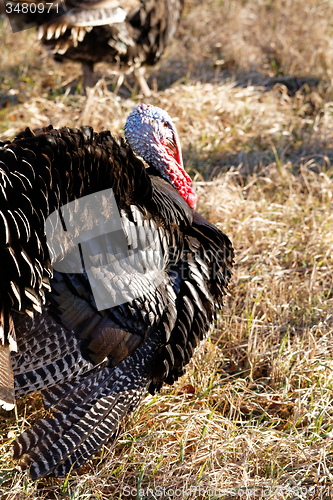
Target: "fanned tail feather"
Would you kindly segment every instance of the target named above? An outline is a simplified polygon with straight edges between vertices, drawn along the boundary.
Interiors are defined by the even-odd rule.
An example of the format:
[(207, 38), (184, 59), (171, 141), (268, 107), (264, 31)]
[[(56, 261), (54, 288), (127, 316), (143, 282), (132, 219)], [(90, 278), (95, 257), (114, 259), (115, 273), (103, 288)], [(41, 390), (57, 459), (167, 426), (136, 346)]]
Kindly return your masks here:
[(3, 408), (8, 411), (13, 409), (15, 405), (14, 379), (11, 358), (11, 351), (16, 351), (17, 347), (16, 338), (12, 314), (7, 311), (3, 304), (0, 311), (0, 408)]
[(14, 379), (11, 362), (10, 345), (2, 345), (0, 342), (0, 407), (2, 407), (8, 411), (14, 408), (15, 404)]

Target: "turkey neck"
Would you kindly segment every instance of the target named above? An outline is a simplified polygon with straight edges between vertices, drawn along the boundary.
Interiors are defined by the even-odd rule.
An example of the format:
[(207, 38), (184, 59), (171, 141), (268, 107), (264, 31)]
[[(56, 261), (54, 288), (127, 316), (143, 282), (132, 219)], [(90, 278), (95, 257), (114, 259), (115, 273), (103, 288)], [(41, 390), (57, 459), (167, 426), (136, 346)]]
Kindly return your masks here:
[(159, 153), (152, 165), (152, 167), (159, 173), (157, 174), (167, 180), (179, 193), (191, 208), (196, 209), (196, 204), (197, 196), (194, 190), (190, 186), (192, 179), (186, 172), (183, 167), (182, 157), (181, 154), (180, 145), (178, 142), (175, 157), (170, 151), (166, 142), (159, 149)]

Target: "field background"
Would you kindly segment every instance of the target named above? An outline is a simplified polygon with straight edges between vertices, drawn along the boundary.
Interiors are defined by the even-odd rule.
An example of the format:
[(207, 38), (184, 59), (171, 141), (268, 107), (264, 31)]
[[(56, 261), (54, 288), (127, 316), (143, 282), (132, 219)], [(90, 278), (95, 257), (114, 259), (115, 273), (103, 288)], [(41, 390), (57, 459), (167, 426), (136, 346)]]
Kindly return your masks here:
[[(147, 498), (225, 499), (260, 498), (272, 499), (333, 498), (333, 284), (332, 280), (333, 222), (333, 3), (328, 0), (186, 0), (186, 8), (176, 40), (166, 51), (161, 62), (148, 72), (153, 95), (149, 100), (133, 93), (133, 78), (128, 78), (116, 99), (111, 91), (116, 79), (106, 65), (96, 67), (102, 77), (87, 99), (80, 83), (81, 66), (73, 64), (57, 65), (38, 44), (34, 30), (13, 34), (7, 22), (0, 18), (0, 139), (11, 139), (24, 127), (92, 125), (97, 131), (108, 129), (121, 134), (128, 112), (141, 100), (165, 108), (176, 121), (182, 144), (185, 166), (196, 182), (200, 212), (229, 235), (236, 250), (236, 263), (230, 292), (221, 315), (182, 378), (172, 387), (165, 387), (158, 396), (146, 398), (139, 410), (122, 424), (116, 442), (105, 449), (79, 473), (62, 480), (46, 479), (34, 482), (16, 469), (10, 454), (11, 439), (44, 413), (39, 395), (19, 401), (15, 412), (0, 412), (0, 497), (9, 500)], [(66, 86), (76, 78), (75, 87)]]

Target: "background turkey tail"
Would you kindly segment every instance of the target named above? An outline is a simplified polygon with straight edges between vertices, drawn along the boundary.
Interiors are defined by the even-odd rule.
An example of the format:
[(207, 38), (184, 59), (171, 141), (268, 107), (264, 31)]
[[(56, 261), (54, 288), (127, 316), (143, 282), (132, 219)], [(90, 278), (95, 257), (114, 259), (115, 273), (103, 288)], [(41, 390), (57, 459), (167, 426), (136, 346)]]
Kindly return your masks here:
[(53, 417), (39, 420), (29, 429), (21, 434), (14, 442), (14, 459), (24, 458), (20, 464), (22, 469), (30, 468), (30, 478), (35, 479), (49, 475), (56, 477), (62, 477), (71, 471), (77, 470), (103, 446), (117, 429), (124, 416), (138, 406), (145, 393), (150, 377), (145, 368), (150, 365), (153, 356), (158, 346), (158, 342), (155, 336), (154, 340), (147, 339), (132, 355), (124, 360), (115, 368), (105, 366), (86, 374), (75, 381), (61, 384), (42, 392), (45, 409), (52, 407), (54, 412)]

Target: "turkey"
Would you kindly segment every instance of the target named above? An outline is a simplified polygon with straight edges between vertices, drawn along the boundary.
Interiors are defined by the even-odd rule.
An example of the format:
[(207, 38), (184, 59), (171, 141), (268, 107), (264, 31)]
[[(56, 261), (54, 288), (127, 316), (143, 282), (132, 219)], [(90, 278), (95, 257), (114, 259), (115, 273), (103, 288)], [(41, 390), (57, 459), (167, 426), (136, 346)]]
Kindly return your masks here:
[(44, 2), (45, 8), (41, 14), (38, 3), (38, 10), (26, 8), (27, 13), (22, 12), (22, 5), (31, 5), (24, 2), (12, 1), (12, 7), (7, 8), (9, 19), (14, 30), (21, 30), (31, 26), (39, 25), (39, 37), (48, 51), (52, 53), (57, 61), (68, 59), (81, 62), (84, 76), (84, 85), (90, 87), (93, 82), (93, 68), (95, 63), (103, 61), (111, 64), (116, 71), (121, 72), (114, 92), (117, 92), (124, 79), (124, 74), (134, 71), (137, 81), (145, 95), (149, 96), (151, 92), (144, 77), (144, 69), (146, 65), (150, 66), (157, 63), (176, 31), (183, 10), (184, 0), (82, 0), (78, 2), (71, 0), (64, 0), (60, 3), (55, 3), (48, 13), (50, 3)]
[(221, 308), (223, 296), (227, 293), (233, 261), (233, 249), (228, 237), (196, 212), (196, 195), (183, 165), (180, 142), (171, 118), (163, 109), (141, 103), (129, 114), (125, 127), (125, 138), (113, 136), (109, 131), (95, 133), (89, 126), (78, 129), (27, 129), (10, 142), (0, 142), (0, 228), (1, 246), (0, 275), (0, 401), (5, 410), (12, 409), (17, 398), (40, 390), (45, 409), (52, 409), (52, 417), (39, 420), (14, 441), (14, 457), (23, 469), (28, 468), (33, 479), (49, 475), (59, 478), (79, 468), (110, 440), (124, 416), (137, 407), (148, 390), (152, 395), (165, 383), (171, 384), (178, 379)]

